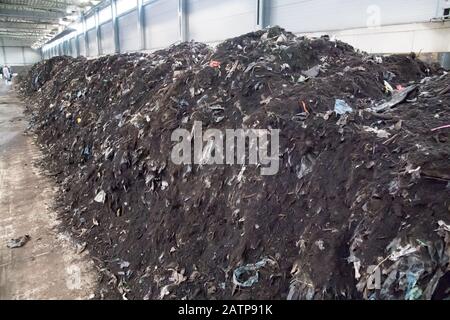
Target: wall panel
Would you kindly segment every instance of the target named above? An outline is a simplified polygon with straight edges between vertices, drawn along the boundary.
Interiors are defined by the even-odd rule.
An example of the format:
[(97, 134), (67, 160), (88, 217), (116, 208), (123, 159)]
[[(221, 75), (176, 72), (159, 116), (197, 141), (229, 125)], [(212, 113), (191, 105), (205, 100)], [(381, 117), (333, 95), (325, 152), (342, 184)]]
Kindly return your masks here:
[(376, 1), (370, 0), (316, 0), (312, 1), (298, 0), (271, 0), (270, 3), (268, 25), (278, 25), (292, 32), (313, 32), (329, 30), (341, 30), (353, 28), (361, 28), (369, 26), (398, 24), (416, 22), (427, 22), (436, 16), (438, 0), (380, 0)]
[(87, 32), (88, 40), (88, 44), (89, 52), (88, 50), (89, 57), (93, 57), (98, 56), (99, 52), (98, 53), (97, 37), (96, 30), (94, 29), (92, 29)]
[(23, 56), (22, 47), (6, 47), (4, 48), (5, 50), (6, 60), (8, 65), (22, 65), (24, 64), (23, 60)]
[(146, 49), (157, 49), (166, 47), (180, 40), (178, 24), (178, 0), (160, 0), (150, 3), (144, 7), (144, 12), (146, 24), (145, 31), (146, 45)]
[(127, 52), (139, 50), (138, 22), (138, 18), (137, 11), (135, 10), (122, 16), (118, 18), (119, 31), (120, 49), (121, 52)]
[[(429, 22), (443, 13), (438, 0), (263, 0), (265, 11), (264, 26), (273, 26), (278, 25), (296, 34), (326, 34), (335, 35), (359, 48), (378, 53), (403, 52), (418, 48), (425, 52), (435, 52), (436, 48), (444, 51), (449, 39), (446, 32), (447, 24)], [(257, 0), (185, 0), (186, 6), (185, 10), (186, 34), (188, 39), (209, 43), (213, 43), (256, 30)], [(145, 37), (146, 50), (154, 50), (164, 48), (180, 40), (180, 20), (178, 14), (179, 0), (150, 0), (144, 1)], [(140, 50), (137, 10), (126, 11), (135, 6), (135, 0), (120, 0), (119, 4), (120, 12), (124, 12), (118, 19), (119, 37), (121, 52), (127, 52)], [(114, 41), (110, 13), (106, 7), (102, 10), (100, 31), (102, 54), (114, 53)], [(89, 40), (90, 57), (98, 55), (96, 36), (96, 32), (91, 30)], [(81, 55), (86, 55), (86, 49), (82, 35), (79, 42)], [(58, 48), (49, 48), (48, 55), (58, 55)], [(88, 17), (89, 25), (92, 25), (92, 18)]]
[(84, 34), (82, 34), (78, 36), (78, 40), (80, 53), (80, 56), (86, 56), (86, 52), (85, 39)]
[(216, 42), (250, 32), (255, 30), (256, 22), (256, 0), (230, 0), (226, 1), (204, 0), (188, 0), (187, 10), (188, 12), (188, 26), (189, 38), (201, 42)]
[(101, 42), (101, 43), (102, 54), (111, 54), (115, 53), (114, 41), (113, 36), (113, 26), (111, 21), (100, 26)]
[(77, 51), (76, 42), (76, 38), (74, 37), (75, 38), (71, 38), (70, 41), (71, 54), (73, 57), (77, 57)]

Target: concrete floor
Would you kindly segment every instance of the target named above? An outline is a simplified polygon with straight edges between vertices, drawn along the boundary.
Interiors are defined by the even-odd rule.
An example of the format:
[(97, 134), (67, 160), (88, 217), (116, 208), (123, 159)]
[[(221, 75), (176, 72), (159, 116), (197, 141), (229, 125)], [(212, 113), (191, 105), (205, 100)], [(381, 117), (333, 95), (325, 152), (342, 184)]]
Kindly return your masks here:
[[(0, 87), (0, 299), (85, 299), (92, 298), (96, 280), (93, 264), (88, 258), (86, 252), (77, 255), (77, 248), (68, 235), (60, 234), (56, 229), (58, 223), (55, 212), (50, 209), (57, 190), (51, 180), (35, 164), (42, 156), (40, 150), (34, 145), (32, 137), (24, 134), (27, 125), (26, 118), (22, 115), (23, 106), (10, 87), (1, 82)], [(7, 240), (29, 234), (31, 240), (21, 248), (11, 249), (7, 247)]]

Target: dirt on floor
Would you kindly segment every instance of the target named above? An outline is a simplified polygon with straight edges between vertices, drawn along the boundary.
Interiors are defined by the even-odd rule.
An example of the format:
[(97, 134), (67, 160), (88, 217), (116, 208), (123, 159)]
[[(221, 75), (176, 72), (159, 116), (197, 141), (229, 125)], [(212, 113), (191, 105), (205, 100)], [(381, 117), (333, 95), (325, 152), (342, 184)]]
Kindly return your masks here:
[(23, 134), (27, 127), (27, 119), (23, 114), (23, 106), (9, 85), (1, 83), (0, 88), (0, 300), (31, 299), (87, 299), (95, 293), (96, 279), (94, 268), (86, 252), (82, 253), (75, 245), (68, 234), (58, 234), (56, 212), (51, 209), (56, 193), (54, 183), (37, 164), (42, 160), (42, 155), (38, 147), (34, 145), (33, 135)]
[[(103, 288), (97, 293), (103, 298), (146, 299), (433, 299), (448, 299), (450, 243), (450, 130), (445, 126), (450, 124), (450, 77), (437, 67), (424, 64), (413, 55), (381, 57), (364, 54), (339, 41), (300, 38), (280, 28), (272, 28), (228, 40), (213, 49), (201, 43), (184, 43), (150, 54), (128, 54), (107, 56), (92, 60), (59, 57), (37, 64), (21, 81), (21, 90), (33, 119), (32, 126), (47, 157), (46, 167), (51, 169), (60, 187), (58, 207), (66, 229), (90, 250), (103, 274)], [(203, 122), (203, 129), (280, 129), (279, 170), (277, 175), (261, 176), (261, 166), (246, 164), (233, 166), (220, 164), (178, 165), (172, 161), (173, 131), (180, 128), (192, 133), (196, 121)], [(215, 156), (205, 140), (207, 161)]]

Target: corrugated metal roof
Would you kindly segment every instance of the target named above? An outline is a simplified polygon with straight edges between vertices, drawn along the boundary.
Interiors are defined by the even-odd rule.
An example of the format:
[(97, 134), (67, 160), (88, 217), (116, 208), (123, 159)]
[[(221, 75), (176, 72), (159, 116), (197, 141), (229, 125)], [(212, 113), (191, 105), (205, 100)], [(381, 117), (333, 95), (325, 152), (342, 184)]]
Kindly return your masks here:
[(63, 30), (69, 24), (77, 20), (81, 13), (89, 9), (101, 1), (79, 0), (0, 0), (0, 38), (18, 40), (31, 46), (41, 44), (45, 42)]

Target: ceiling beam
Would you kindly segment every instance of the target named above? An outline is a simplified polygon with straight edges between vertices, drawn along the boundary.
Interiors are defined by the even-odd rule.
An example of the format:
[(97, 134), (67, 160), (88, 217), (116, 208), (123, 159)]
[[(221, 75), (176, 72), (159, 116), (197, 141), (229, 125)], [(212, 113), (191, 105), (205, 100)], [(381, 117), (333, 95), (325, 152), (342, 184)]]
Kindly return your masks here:
[(5, 37), (13, 39), (29, 40), (31, 41), (36, 40), (40, 38), (40, 35), (13, 35), (6, 33), (0, 33), (0, 37), (2, 38)]
[(66, 8), (69, 4), (62, 1), (54, 1), (44, 0), (36, 1), (32, 0), (28, 1), (20, 1), (20, 3), (19, 4), (17, 0), (0, 0), (0, 5), (11, 6), (18, 6), (39, 9), (48, 9), (65, 10)]
[(40, 23), (20, 22), (6, 22), (0, 21), (0, 28), (17, 29), (31, 29), (46, 30), (50, 30), (55, 27), (56, 27), (56, 24), (44, 23)]
[(7, 30), (4, 30), (0, 29), (0, 33), (5, 34), (9, 34), (14, 36), (17, 35), (31, 34), (36, 35), (43, 35), (39, 32), (37, 32), (25, 30), (20, 30), (12, 32)]
[(45, 38), (53, 38), (63, 26), (61, 19), (67, 22), (73, 22), (72, 19), (81, 14), (85, 9), (94, 7), (100, 3), (100, 6), (106, 5), (111, 0), (98, 1), (76, 0), (0, 0), (0, 38), (14, 39), (18, 39), (32, 43)]
[(59, 24), (59, 19), (46, 19), (42, 18), (36, 19), (30, 18), (32, 19), (22, 18), (13, 18), (6, 16), (2, 16), (0, 12), (0, 22), (13, 23), (19, 23), (38, 24), (46, 24), (55, 25)]
[(28, 4), (11, 4), (1, 3), (0, 1), (0, 10), (6, 9), (6, 10), (10, 9), (10, 10), (31, 11), (36, 11), (38, 10), (52, 12), (61, 12), (65, 14), (66, 14), (66, 8), (64, 7), (47, 7), (34, 4), (26, 5)]
[[(79, 3), (84, 1), (76, 0), (39, 0), (40, 5), (48, 7), (50, 6), (55, 7), (65, 7), (73, 5), (75, 6), (79, 6)], [(18, 3), (18, 1), (16, 0), (0, 0), (0, 3), (8, 4), (12, 4), (14, 5)], [(20, 3), (23, 4), (28, 5), (32, 5), (37, 2), (35, 0), (21, 0)]]
[(1, 36), (0, 39), (0, 43), (3, 43), (3, 46), (7, 47), (12, 46), (16, 46), (14, 47), (21, 46), (30, 46), (33, 42), (37, 41), (33, 39), (27, 39), (15, 38), (7, 36)]
[(0, 32), (5, 33), (18, 34), (27, 33), (31, 34), (42, 35), (42, 32), (40, 31), (35, 31), (28, 29), (16, 29), (12, 30), (10, 29), (0, 28)]
[(61, 18), (65, 17), (67, 15), (64, 13), (60, 12), (38, 11), (29, 10), (29, 11), (13, 9), (2, 9), (0, 12), (0, 16), (7, 17), (23, 18), (27, 20), (38, 21), (41, 19), (45, 19), (57, 21)]

